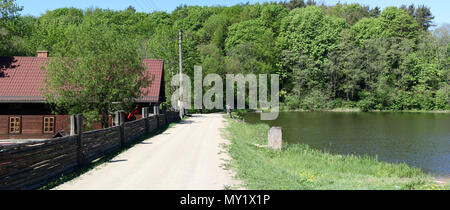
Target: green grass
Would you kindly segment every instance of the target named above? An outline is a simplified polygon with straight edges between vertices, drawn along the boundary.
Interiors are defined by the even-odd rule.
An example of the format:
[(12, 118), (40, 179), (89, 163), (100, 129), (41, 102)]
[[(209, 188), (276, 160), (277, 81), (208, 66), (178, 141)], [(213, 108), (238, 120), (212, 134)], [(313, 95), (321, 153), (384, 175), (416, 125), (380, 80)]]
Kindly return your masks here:
[(227, 148), (232, 158), (228, 166), (236, 172), (236, 178), (242, 180), (246, 189), (267, 190), (294, 190), (298, 189), (313, 190), (325, 189), (330, 190), (341, 190), (387, 189), (391, 190), (402, 189), (445, 189), (445, 187), (435, 185), (432, 177), (426, 174), (419, 169), (410, 167), (404, 164), (394, 164), (381, 162), (371, 157), (364, 157), (332, 154), (314, 149), (302, 144), (286, 144), (281, 152), (266, 148), (258, 148), (254, 144), (267, 145), (267, 138), (268, 126), (263, 124), (254, 125), (227, 118), (227, 126), (225, 130), (225, 135), (232, 142)]

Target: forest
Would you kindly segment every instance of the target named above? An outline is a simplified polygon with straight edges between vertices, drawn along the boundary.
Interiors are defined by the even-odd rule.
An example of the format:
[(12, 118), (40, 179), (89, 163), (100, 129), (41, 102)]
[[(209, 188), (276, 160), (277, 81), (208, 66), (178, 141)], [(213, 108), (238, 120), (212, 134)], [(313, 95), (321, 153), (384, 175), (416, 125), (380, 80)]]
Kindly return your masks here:
[[(46, 12), (39, 17), (20, 15), (22, 7), (10, 0), (3, 0), (0, 9), (0, 56), (36, 56), (36, 50), (48, 50), (51, 55), (63, 56), (71, 51), (73, 42), (73, 31), (89, 33), (91, 27), (97, 27), (102, 30), (114, 30), (136, 43), (141, 58), (165, 59), (165, 78), (168, 82), (178, 71), (178, 30), (183, 31), (183, 71), (193, 79), (194, 65), (202, 65), (204, 75), (212, 72), (223, 76), (227, 74), (280, 74), (280, 100), (286, 110), (328, 110), (338, 108), (353, 108), (365, 111), (374, 110), (450, 110), (449, 92), (450, 38), (450, 25), (435, 26), (430, 9), (425, 6), (407, 5), (382, 9), (358, 4), (323, 5), (312, 1), (295, 0), (269, 3), (241, 4), (230, 6), (180, 6), (170, 13), (158, 11), (147, 13), (138, 12), (131, 6), (120, 11), (97, 8), (78, 9), (74, 8), (62, 8)], [(175, 89), (166, 81), (166, 92), (168, 100)]]

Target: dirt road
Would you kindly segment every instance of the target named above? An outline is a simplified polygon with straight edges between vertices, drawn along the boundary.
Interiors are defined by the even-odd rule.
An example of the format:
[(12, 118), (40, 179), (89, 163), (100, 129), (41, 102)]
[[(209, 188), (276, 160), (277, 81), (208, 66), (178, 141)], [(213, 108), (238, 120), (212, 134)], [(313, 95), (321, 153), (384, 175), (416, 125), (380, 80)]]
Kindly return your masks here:
[(220, 145), (228, 142), (222, 136), (221, 129), (224, 125), (222, 114), (209, 114), (207, 115), (195, 115), (168, 129), (163, 133), (148, 139), (122, 153), (107, 163), (103, 164), (96, 168), (69, 182), (63, 184), (55, 188), (65, 190), (90, 189), (102, 190), (129, 189), (157, 189), (170, 190), (174, 189), (185, 190), (223, 189), (234, 184), (231, 171), (223, 169), (224, 160), (229, 158)]

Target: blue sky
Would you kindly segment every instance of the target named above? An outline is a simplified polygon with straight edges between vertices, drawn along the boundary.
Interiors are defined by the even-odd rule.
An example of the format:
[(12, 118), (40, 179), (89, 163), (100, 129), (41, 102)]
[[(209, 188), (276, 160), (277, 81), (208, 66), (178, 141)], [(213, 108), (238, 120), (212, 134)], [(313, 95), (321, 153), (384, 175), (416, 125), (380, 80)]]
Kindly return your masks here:
[[(25, 7), (21, 14), (24, 15), (29, 15), (38, 16), (44, 13), (48, 10), (52, 10), (64, 7), (74, 7), (84, 9), (91, 7), (105, 8), (116, 10), (122, 10), (126, 8), (130, 5), (134, 6), (139, 12), (165, 11), (170, 12), (174, 10), (177, 6), (181, 4), (206, 6), (221, 5), (228, 6), (248, 2), (252, 3), (261, 2), (265, 2), (268, 0), (208, 0), (183, 0), (123, 0), (37, 0), (17, 0), (17, 4)], [(423, 4), (431, 8), (432, 13), (435, 17), (435, 24), (440, 25), (444, 23), (450, 23), (450, 0), (315, 0), (319, 3), (323, 2), (327, 5), (333, 5), (338, 2), (345, 3), (354, 3), (354, 2), (373, 7), (378, 6), (382, 8), (389, 6), (399, 6), (403, 4), (408, 5), (412, 3), (416, 5), (421, 5)], [(277, 2), (280, 0), (274, 0)]]

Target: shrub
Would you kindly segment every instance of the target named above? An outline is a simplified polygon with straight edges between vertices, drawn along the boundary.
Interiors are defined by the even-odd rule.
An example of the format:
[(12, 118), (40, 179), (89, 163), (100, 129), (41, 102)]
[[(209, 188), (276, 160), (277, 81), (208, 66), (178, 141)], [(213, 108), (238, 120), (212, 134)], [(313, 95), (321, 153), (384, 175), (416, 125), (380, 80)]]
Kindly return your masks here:
[(329, 106), (328, 102), (330, 101), (329, 97), (319, 90), (312, 90), (306, 97), (305, 96), (301, 102), (301, 108), (308, 110), (316, 111), (317, 110), (323, 110), (329, 108)]

